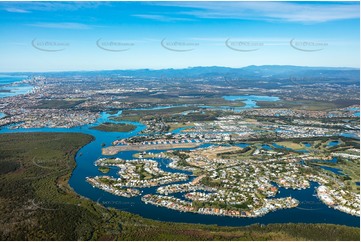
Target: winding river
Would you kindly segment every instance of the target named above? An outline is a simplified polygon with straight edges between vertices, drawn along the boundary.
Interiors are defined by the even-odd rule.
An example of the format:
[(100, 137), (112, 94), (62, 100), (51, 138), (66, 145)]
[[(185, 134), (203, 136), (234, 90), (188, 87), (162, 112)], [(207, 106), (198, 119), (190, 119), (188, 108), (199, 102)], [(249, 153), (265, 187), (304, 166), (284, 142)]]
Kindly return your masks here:
[[(80, 149), (76, 156), (76, 167), (73, 172), (69, 182), (74, 191), (83, 196), (91, 199), (106, 206), (141, 215), (143, 217), (164, 221), (194, 223), (226, 225), (231, 226), (239, 226), (248, 225), (256, 223), (264, 224), (277, 223), (328, 223), (345, 225), (359, 227), (360, 223), (359, 217), (353, 216), (328, 207), (320, 201), (314, 196), (316, 183), (311, 183), (311, 188), (303, 190), (296, 190), (280, 188), (280, 192), (276, 197), (283, 197), (292, 196), (299, 200), (300, 204), (297, 208), (280, 210), (269, 213), (263, 217), (255, 218), (237, 218), (221, 216), (205, 215), (180, 212), (143, 203), (140, 196), (133, 198), (125, 198), (113, 195), (97, 188), (93, 188), (90, 184), (86, 182), (86, 177), (90, 176), (103, 175), (93, 163), (98, 159), (104, 157), (101, 153), (102, 145), (109, 146), (114, 140), (134, 136), (147, 127), (143, 124), (135, 122), (116, 122), (109, 117), (121, 115), (121, 111), (114, 115), (103, 112), (101, 116), (95, 123), (78, 127), (70, 128), (42, 128), (20, 129), (10, 129), (8, 126), (0, 130), (0, 133), (31, 132), (55, 132), (78, 133), (88, 134), (94, 136), (94, 140)], [(120, 123), (128, 123), (133, 124), (137, 127), (134, 131), (125, 133), (109, 132), (98, 131), (91, 128), (105, 122)], [(170, 172), (178, 172), (189, 173), (172, 169), (166, 166), (171, 160), (157, 158), (161, 168)], [(134, 151), (121, 152), (117, 155), (106, 157), (118, 157), (124, 159), (132, 159), (132, 155), (138, 152)], [(142, 194), (155, 193), (156, 187), (142, 189)], [(108, 175), (118, 177), (117, 168), (112, 167)], [(240, 147), (248, 145), (245, 143), (240, 143)]]

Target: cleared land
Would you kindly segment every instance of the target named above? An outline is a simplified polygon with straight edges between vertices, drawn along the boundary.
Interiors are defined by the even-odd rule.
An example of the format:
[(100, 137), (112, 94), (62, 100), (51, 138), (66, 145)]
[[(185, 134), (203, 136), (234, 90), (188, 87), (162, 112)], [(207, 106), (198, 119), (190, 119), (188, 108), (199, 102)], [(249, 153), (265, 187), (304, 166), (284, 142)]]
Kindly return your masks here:
[(171, 132), (179, 128), (186, 128), (194, 126), (194, 124), (192, 123), (186, 122), (188, 123), (181, 123), (176, 122), (172, 123), (167, 123), (167, 124), (169, 127), (169, 132)]
[(192, 155), (200, 156), (199, 155), (204, 157), (208, 159), (208, 160), (212, 160), (218, 158), (219, 155), (224, 154), (232, 154), (237, 153), (243, 150), (242, 148), (235, 146), (216, 146), (216, 147), (194, 152), (193, 151)]
[(285, 146), (283, 147), (289, 148), (295, 150), (303, 149), (306, 147), (303, 144), (291, 142), (286, 141), (282, 142), (277, 142), (275, 143), (281, 146)]

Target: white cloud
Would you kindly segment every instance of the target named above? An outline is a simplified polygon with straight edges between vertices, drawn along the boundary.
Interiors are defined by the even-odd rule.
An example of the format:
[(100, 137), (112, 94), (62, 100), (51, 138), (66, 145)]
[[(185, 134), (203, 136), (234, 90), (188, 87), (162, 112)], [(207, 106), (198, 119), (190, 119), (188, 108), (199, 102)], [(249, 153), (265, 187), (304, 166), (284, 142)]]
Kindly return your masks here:
[(8, 12), (15, 13), (29, 13), (31, 12), (23, 9), (17, 8), (5, 8), (4, 10)]
[(164, 6), (184, 7), (185, 9), (178, 13), (192, 16), (200, 18), (217, 18), (240, 19), (254, 19), (274, 21), (303, 22), (323, 22), (346, 19), (357, 19), (360, 15), (358, 3), (344, 3), (340, 2), (336, 3), (308, 3), (286, 2), (158, 2), (153, 4)]
[[(21, 2), (21, 3), (15, 1), (13, 2), (2, 2), (2, 5), (8, 7), (3, 10), (10, 12), (8, 9), (13, 10), (12, 12), (16, 12), (17, 11), (15, 10), (20, 10), (24, 12), (47, 11), (57, 11), (61, 10), (68, 11), (75, 11), (81, 9), (96, 9), (97, 7), (105, 5), (106, 6), (110, 5), (112, 3), (106, 2), (86, 2), (82, 1), (76, 2), (62, 2), (58, 1), (50, 2), (40, 1), (36, 2), (28, 1)], [(18, 6), (21, 6), (21, 9), (18, 8)]]
[(63, 29), (90, 29), (92, 28), (88, 25), (79, 23), (67, 22), (61, 22), (57, 23), (51, 22), (42, 22), (38, 23), (26, 24), (29, 26), (43, 28)]
[(146, 19), (161, 21), (169, 22), (172, 21), (192, 21), (192, 19), (186, 18), (176, 17), (172, 17), (164, 15), (152, 14), (134, 14), (133, 17), (136, 17)]

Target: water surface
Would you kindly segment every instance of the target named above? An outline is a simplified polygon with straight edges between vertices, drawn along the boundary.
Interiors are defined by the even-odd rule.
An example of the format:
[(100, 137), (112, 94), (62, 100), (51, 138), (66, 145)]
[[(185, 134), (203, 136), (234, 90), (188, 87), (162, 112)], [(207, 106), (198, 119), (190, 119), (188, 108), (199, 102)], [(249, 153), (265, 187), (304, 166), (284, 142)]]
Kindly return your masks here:
[[(111, 156), (103, 156), (101, 153), (102, 144), (109, 146), (114, 140), (134, 136), (147, 127), (143, 124), (135, 122), (128, 122), (116, 121), (109, 119), (112, 115), (106, 113), (102, 113), (101, 117), (93, 124), (81, 126), (67, 129), (63, 128), (45, 128), (17, 129), (13, 130), (8, 128), (1, 129), (0, 133), (31, 132), (73, 132), (93, 135), (95, 140), (81, 148), (75, 157), (77, 165), (72, 174), (69, 183), (76, 193), (81, 195), (106, 206), (141, 215), (143, 217), (164, 221), (194, 223), (226, 225), (231, 226), (239, 226), (248, 225), (256, 223), (266, 224), (275, 223), (329, 223), (346, 225), (359, 227), (359, 218), (327, 207), (314, 196), (314, 189), (318, 185), (313, 182), (311, 188), (303, 190), (296, 190), (280, 188), (280, 192), (277, 197), (293, 196), (301, 202), (298, 208), (279, 210), (258, 218), (236, 218), (221, 216), (217, 216), (186, 213), (146, 204), (141, 201), (141, 196), (133, 198), (123, 198), (93, 187), (86, 181), (86, 177), (90, 176), (103, 175), (94, 164), (97, 159), (107, 157), (117, 157), (128, 160), (133, 158), (135, 151), (127, 151)], [(104, 122), (123, 123), (130, 123), (138, 126), (134, 131), (125, 133), (113, 132), (105, 132), (92, 129), (91, 128)], [(159, 163), (161, 168), (169, 172), (182, 172), (190, 175), (189, 172), (172, 169), (168, 166), (170, 159), (156, 158)], [(155, 193), (157, 187), (141, 189), (143, 195), (149, 193)], [(113, 166), (109, 174), (116, 176), (118, 171), (116, 167)], [(237, 145), (246, 147), (249, 144), (241, 143)], [(205, 144), (200, 147), (207, 147), (212, 144)], [(179, 193), (176, 197), (181, 197), (185, 194)], [(149, 151), (152, 152), (162, 152), (159, 150)]]
[(273, 102), (281, 100), (278, 98), (280, 97), (271, 96), (267, 96), (249, 95), (242, 95), (240, 96), (224, 96), (223, 98), (228, 101), (241, 101), (246, 104), (244, 105), (246, 106), (242, 107), (243, 109), (254, 108), (258, 107), (256, 103), (258, 101), (262, 101)]
[(337, 140), (333, 141), (331, 141), (326, 145), (330, 147), (334, 147), (338, 145), (339, 145), (340, 142)]
[(26, 78), (27, 77), (21, 76), (0, 76), (0, 98), (2, 98), (14, 96), (24, 94), (26, 94), (32, 91), (33, 87), (33, 86), (23, 83), (20, 82)]
[(342, 169), (332, 167), (324, 166), (318, 166), (321, 168), (325, 170), (330, 171), (337, 175), (344, 175), (342, 171)]

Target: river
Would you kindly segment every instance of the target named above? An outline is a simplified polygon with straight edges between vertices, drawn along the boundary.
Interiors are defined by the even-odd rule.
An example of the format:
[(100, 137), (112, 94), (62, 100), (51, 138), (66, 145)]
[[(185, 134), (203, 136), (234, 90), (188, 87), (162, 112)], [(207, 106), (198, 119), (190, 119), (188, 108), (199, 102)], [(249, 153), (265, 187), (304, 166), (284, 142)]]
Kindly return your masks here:
[[(313, 182), (311, 188), (303, 190), (280, 189), (280, 193), (276, 197), (283, 197), (290, 196), (294, 197), (300, 201), (300, 206), (296, 208), (280, 210), (266, 214), (265, 216), (257, 218), (236, 218), (221, 216), (204, 215), (180, 212), (161, 207), (157, 207), (149, 204), (147, 205), (140, 200), (141, 196), (133, 198), (123, 198), (93, 187), (86, 181), (86, 177), (90, 176), (103, 175), (93, 163), (98, 159), (104, 157), (118, 157), (124, 159), (132, 159), (132, 155), (138, 152), (130, 151), (122, 152), (117, 155), (111, 156), (102, 156), (101, 151), (102, 145), (109, 146), (114, 140), (134, 136), (147, 127), (145, 125), (137, 122), (130, 122), (114, 121), (109, 117), (121, 115), (121, 111), (113, 115), (103, 112), (97, 121), (93, 124), (70, 128), (43, 128), (17, 129), (13, 130), (6, 127), (0, 130), (0, 133), (31, 132), (55, 132), (78, 133), (89, 134), (95, 137), (93, 141), (81, 148), (75, 157), (77, 165), (73, 172), (69, 181), (70, 186), (79, 194), (90, 199), (106, 206), (141, 215), (142, 217), (164, 221), (209, 224), (214, 224), (232, 226), (239, 226), (248, 225), (256, 223), (264, 224), (277, 223), (325, 223), (338, 224), (359, 227), (360, 223), (359, 217), (353, 216), (328, 207), (325, 205), (314, 196), (314, 189), (318, 185)], [(90, 128), (105, 122), (120, 123), (128, 123), (133, 124), (137, 127), (134, 131), (125, 133), (109, 132), (98, 131)], [(166, 159), (156, 159), (159, 163), (161, 168), (170, 172), (180, 172), (167, 167), (170, 160)], [(156, 187), (142, 189), (142, 194), (155, 193)], [(108, 175), (118, 176), (116, 167), (113, 167)], [(247, 143), (240, 143), (239, 146), (247, 147)]]

